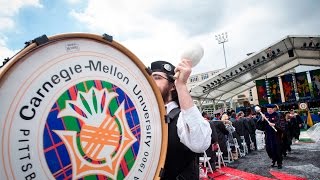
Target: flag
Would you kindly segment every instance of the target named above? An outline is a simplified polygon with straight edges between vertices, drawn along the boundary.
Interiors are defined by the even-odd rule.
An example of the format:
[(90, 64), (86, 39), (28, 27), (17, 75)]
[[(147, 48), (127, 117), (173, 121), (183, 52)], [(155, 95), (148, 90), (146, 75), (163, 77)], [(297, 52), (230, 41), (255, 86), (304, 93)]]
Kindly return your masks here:
[(292, 102), (296, 101), (296, 99), (294, 87), (293, 81), (292, 74), (286, 74), (288, 75), (281, 76), (283, 90), (285, 101), (286, 102)]
[(274, 104), (282, 103), (280, 89), (279, 82), (279, 78), (277, 77), (270, 77), (272, 78), (268, 78), (269, 88), (270, 91), (271, 103), (276, 103)]
[(266, 85), (266, 81), (263, 79), (259, 80), (254, 81), (256, 82), (256, 86), (258, 98), (259, 104), (260, 105), (268, 104), (267, 90)]
[(296, 81), (297, 89), (299, 96), (299, 100), (310, 99), (311, 97), (311, 95), (309, 85), (307, 78), (307, 76), (306, 72), (302, 72), (298, 73), (295, 73), (295, 77)]
[(317, 70), (308, 71), (310, 72), (310, 76), (312, 84), (313, 90), (313, 97), (316, 98), (320, 98), (320, 69), (315, 69)]
[(311, 116), (310, 111), (308, 111), (307, 124), (309, 127), (312, 127), (313, 125), (312, 117)]

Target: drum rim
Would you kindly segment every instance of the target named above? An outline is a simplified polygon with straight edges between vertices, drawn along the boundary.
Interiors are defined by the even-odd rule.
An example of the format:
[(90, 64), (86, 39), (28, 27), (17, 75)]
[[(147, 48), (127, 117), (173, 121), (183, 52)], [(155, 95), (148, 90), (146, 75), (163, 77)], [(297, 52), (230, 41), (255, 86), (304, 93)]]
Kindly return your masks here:
[(160, 115), (161, 123), (162, 138), (160, 154), (159, 160), (156, 171), (154, 175), (154, 179), (160, 179), (161, 168), (162, 169), (164, 168), (167, 150), (168, 140), (168, 125), (164, 119), (166, 114), (165, 107), (160, 91), (152, 77), (151, 77), (146, 70), (146, 66), (142, 63), (140, 59), (128, 49), (116, 41), (115, 40), (109, 41), (105, 39), (100, 35), (88, 33), (65, 33), (63, 34), (59, 34), (48, 37), (49, 41), (43, 44), (38, 45), (34, 42), (30, 44), (17, 53), (6, 63), (0, 69), (0, 81), (8, 70), (13, 67), (15, 63), (33, 51), (37, 49), (60, 40), (63, 40), (75, 38), (80, 38), (94, 40), (111, 46), (119, 51), (125, 55), (132, 60), (144, 75), (151, 86), (156, 98)]

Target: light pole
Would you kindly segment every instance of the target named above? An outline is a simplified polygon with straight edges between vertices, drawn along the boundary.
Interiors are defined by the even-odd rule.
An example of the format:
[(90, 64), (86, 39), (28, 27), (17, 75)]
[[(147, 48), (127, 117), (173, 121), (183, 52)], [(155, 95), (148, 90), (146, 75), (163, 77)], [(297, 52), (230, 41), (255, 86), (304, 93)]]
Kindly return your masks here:
[(224, 43), (229, 41), (228, 40), (227, 32), (217, 35), (215, 35), (215, 37), (218, 42), (218, 44), (221, 44), (222, 42), (224, 55), (225, 62), (225, 66), (227, 69), (227, 63), (226, 59), (225, 50)]

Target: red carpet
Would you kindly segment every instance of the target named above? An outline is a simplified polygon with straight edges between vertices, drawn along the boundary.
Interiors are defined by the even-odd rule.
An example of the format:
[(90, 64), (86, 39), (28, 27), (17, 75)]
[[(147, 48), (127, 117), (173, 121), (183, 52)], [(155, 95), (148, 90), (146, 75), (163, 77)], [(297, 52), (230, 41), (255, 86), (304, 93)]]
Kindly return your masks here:
[(270, 169), (270, 173), (275, 177), (280, 180), (307, 180), (306, 178), (298, 177), (300, 176), (295, 176), (282, 172), (271, 170)]
[(270, 173), (274, 176), (274, 178), (270, 178), (250, 173), (232, 168), (228, 167), (222, 167), (221, 169), (217, 169), (216, 171), (212, 173), (208, 173), (208, 176), (215, 179), (216, 180), (234, 180), (238, 179), (245, 180), (272, 180), (276, 179), (281, 180), (306, 180), (306, 178), (304, 178), (292, 175), (277, 171), (271, 170), (270, 169)]
[(228, 167), (222, 167), (222, 168), (217, 170), (213, 173), (212, 174), (208, 174), (208, 176), (213, 178), (216, 180), (226, 180), (237, 179), (254, 180), (271, 180), (273, 179), (269, 178), (254, 174)]

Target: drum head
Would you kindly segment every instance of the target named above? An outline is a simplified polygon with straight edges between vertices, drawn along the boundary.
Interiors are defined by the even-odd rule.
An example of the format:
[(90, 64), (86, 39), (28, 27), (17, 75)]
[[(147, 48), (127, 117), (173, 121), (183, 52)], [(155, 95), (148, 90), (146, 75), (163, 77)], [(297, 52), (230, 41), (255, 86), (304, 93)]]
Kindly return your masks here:
[(66, 34), (49, 37), (49, 41), (41, 45), (32, 44), (14, 56), (5, 66), (0, 69), (0, 125), (1, 129), (0, 148), (1, 155), (0, 168), (0, 174), (7, 179), (75, 179), (83, 178), (102, 179), (149, 179), (158, 178), (160, 170), (164, 165), (167, 145), (167, 126), (163, 120), (165, 113), (163, 102), (159, 90), (143, 65), (138, 58), (120, 44), (114, 41), (110, 42), (97, 35), (76, 33), (78, 34)]

